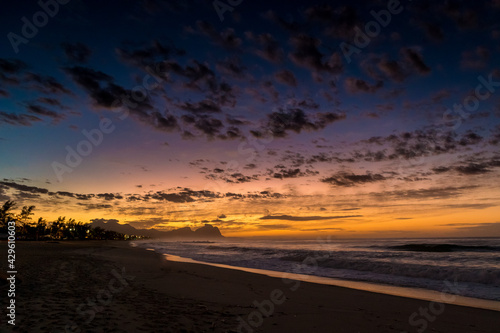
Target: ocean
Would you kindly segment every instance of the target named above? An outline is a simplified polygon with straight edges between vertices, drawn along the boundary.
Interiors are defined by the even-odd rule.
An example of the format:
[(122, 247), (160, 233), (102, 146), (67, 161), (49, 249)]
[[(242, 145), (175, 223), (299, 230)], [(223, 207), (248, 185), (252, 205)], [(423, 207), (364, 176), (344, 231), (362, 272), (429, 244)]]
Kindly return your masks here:
[[(135, 241), (134, 246), (148, 248), (162, 254), (182, 257), (208, 263), (218, 264), (287, 273), (302, 274), (351, 281), (359, 281), (388, 286), (417, 288), (500, 302), (500, 238), (388, 239), (322, 239), (304, 240), (224, 238), (216, 241), (177, 241), (151, 240)], [(455, 288), (445, 288), (450, 285)]]

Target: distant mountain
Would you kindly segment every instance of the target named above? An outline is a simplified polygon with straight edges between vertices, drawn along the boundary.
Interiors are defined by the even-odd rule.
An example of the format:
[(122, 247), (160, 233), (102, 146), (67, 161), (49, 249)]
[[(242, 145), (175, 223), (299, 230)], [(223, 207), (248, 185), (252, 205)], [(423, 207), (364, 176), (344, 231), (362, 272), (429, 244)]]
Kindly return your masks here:
[(204, 226), (193, 231), (188, 227), (181, 228), (169, 231), (163, 231), (155, 229), (138, 229), (128, 224), (120, 224), (117, 220), (111, 219), (112, 220), (94, 219), (91, 224), (92, 227), (97, 227), (125, 234), (143, 236), (154, 238), (182, 238), (205, 239), (220, 238), (224, 237), (218, 228), (206, 223)]

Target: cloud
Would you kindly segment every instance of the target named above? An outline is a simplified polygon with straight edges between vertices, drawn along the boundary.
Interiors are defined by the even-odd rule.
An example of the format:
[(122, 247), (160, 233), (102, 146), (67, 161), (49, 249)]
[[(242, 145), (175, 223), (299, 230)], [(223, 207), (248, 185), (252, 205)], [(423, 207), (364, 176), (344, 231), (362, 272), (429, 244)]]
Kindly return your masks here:
[(417, 130), (410, 132), (404, 132), (383, 137), (372, 137), (362, 142), (372, 145), (383, 145), (388, 144), (391, 150), (385, 150), (374, 152), (370, 151), (363, 153), (358, 153), (355, 159), (376, 160), (392, 160), (400, 158), (409, 159), (425, 156), (437, 155), (459, 151), (463, 148), (477, 145), (483, 141), (483, 138), (478, 134), (470, 130), (460, 135), (450, 131), (446, 131), (440, 128), (434, 128), (430, 127), (423, 130)]
[(199, 130), (203, 133), (209, 137), (213, 137), (218, 134), (219, 134), (221, 129), (224, 127), (222, 122), (218, 119), (203, 115), (199, 115), (194, 124), (195, 128)]
[(299, 168), (293, 169), (278, 168), (278, 170), (274, 171), (273, 170), (269, 170), (269, 174), (274, 178), (281, 179), (294, 178), (310, 176), (319, 174), (319, 172), (306, 169), (305, 171), (301, 171)]
[(298, 221), (310, 221), (329, 220), (336, 219), (353, 218), (362, 217), (362, 215), (358, 215), (336, 216), (301, 216), (279, 215), (267, 215), (269, 216), (264, 216), (259, 218), (259, 219), (264, 220), (277, 220)]
[(462, 175), (478, 175), (488, 173), (492, 171), (492, 168), (496, 168), (500, 167), (500, 160), (494, 157), (488, 158), (476, 158), (473, 157), (466, 159), (465, 164), (463, 161), (457, 165), (439, 166), (432, 168), (432, 171), (437, 174), (440, 174), (448, 172), (455, 172)]
[(19, 75), (25, 71), (29, 67), (26, 63), (20, 60), (16, 59), (6, 59), (0, 58), (0, 80), (3, 84), (14, 85), (18, 85), (21, 81)]
[(14, 182), (0, 181), (0, 185), (2, 185), (9, 188), (15, 189), (21, 192), (25, 192), (33, 194), (48, 194), (49, 192), (47, 189), (34, 186), (30, 186), (21, 184), (18, 184)]
[(444, 39), (444, 33), (442, 28), (439, 24), (430, 22), (422, 21), (419, 25), (425, 32), (428, 37), (429, 38), (434, 41), (438, 42), (442, 42)]
[(73, 80), (88, 93), (96, 106), (107, 108), (110, 108), (118, 106), (120, 101), (120, 96), (128, 96), (127, 91), (121, 87), (113, 83), (114, 79), (110, 76), (100, 71), (85, 67), (79, 66), (62, 68), (66, 73), (70, 75)]
[(321, 53), (318, 48), (321, 43), (319, 39), (303, 34), (299, 34), (292, 37), (290, 41), (294, 49), (289, 55), (290, 60), (297, 65), (311, 70), (318, 73), (325, 72), (332, 74), (338, 74), (342, 73), (344, 68), (340, 54), (337, 52), (332, 53), (326, 61), (323, 59), (325, 55)]
[(408, 48), (403, 48), (402, 47), (401, 52), (405, 57), (409, 63), (413, 68), (415, 70), (421, 75), (425, 75), (431, 72), (431, 70), (425, 63), (421, 54), (415, 50)]
[(280, 46), (278, 42), (274, 39), (272, 35), (268, 33), (261, 34), (256, 36), (252, 32), (247, 32), (246, 37), (260, 45), (261, 48), (254, 51), (256, 55), (270, 62), (275, 63), (279, 63), (283, 62), (284, 58), (284, 50)]
[(128, 43), (122, 47), (116, 48), (116, 52), (122, 61), (139, 67), (145, 69), (150, 66), (149, 70), (157, 75), (161, 77), (161, 73), (157, 73), (158, 69), (156, 65), (169, 59), (175, 56), (183, 56), (187, 53), (182, 49), (177, 48), (173, 45), (167, 46), (157, 40), (153, 40), (148, 44), (139, 46)]
[(43, 93), (52, 94), (63, 94), (72, 95), (74, 94), (55, 78), (51, 76), (40, 75), (40, 74), (29, 72), (31, 73), (26, 73), (23, 79), (27, 84), (32, 84), (32, 88), (39, 91)]
[(32, 126), (34, 122), (39, 122), (43, 120), (41, 118), (32, 115), (24, 114), (19, 114), (9, 113), (2, 111), (0, 111), (0, 124), (2, 123), (17, 126)]
[(304, 131), (316, 131), (324, 128), (331, 123), (345, 119), (347, 115), (330, 112), (320, 112), (313, 114), (310, 116), (301, 109), (292, 107), (285, 110), (281, 108), (279, 110), (268, 115), (267, 122), (261, 130), (253, 131), (252, 134), (257, 137), (261, 136), (266, 132), (271, 132), (274, 137), (286, 137), (290, 131), (297, 133)]
[(377, 66), (380, 71), (395, 82), (403, 82), (409, 75), (409, 74), (402, 65), (398, 62), (393, 60), (382, 59), (378, 62)]
[(482, 174), (490, 172), (491, 170), (487, 168), (487, 166), (480, 164), (471, 163), (466, 165), (456, 167), (456, 169), (460, 174), (467, 175), (471, 175)]
[(219, 105), (214, 102), (215, 101), (205, 99), (201, 101), (193, 103), (189, 102), (185, 102), (177, 104), (176, 106), (182, 110), (187, 111), (193, 113), (217, 113), (221, 112), (221, 109)]
[(221, 73), (229, 76), (235, 78), (241, 79), (245, 77), (247, 69), (247, 67), (241, 64), (241, 60), (237, 57), (233, 57), (220, 61), (218, 61), (216, 65), (216, 69)]
[(61, 46), (67, 58), (70, 62), (81, 63), (86, 63), (90, 57), (92, 53), (91, 49), (86, 45), (82, 43), (78, 42), (74, 43), (70, 43), (64, 42)]
[(173, 193), (166, 193), (162, 191), (158, 191), (158, 192), (150, 194), (147, 194), (143, 196), (143, 200), (147, 201), (152, 199), (160, 201), (167, 201), (177, 203), (181, 203), (192, 202), (196, 201), (190, 196), (189, 192)]
[(343, 172), (338, 172), (338, 173), (329, 177), (321, 179), (322, 182), (337, 186), (345, 187), (349, 187), (361, 184), (371, 183), (386, 180), (387, 178), (380, 174), (373, 174), (369, 173), (363, 174), (358, 174)]
[(277, 81), (283, 84), (295, 87), (297, 86), (297, 81), (294, 74), (289, 70), (284, 69), (286, 70), (277, 71), (274, 75)]
[(490, 50), (483, 46), (478, 46), (475, 50), (471, 51), (465, 51), (462, 53), (461, 66), (463, 69), (467, 69), (478, 70), (483, 69), (487, 67), (490, 56)]
[(37, 102), (42, 103), (56, 107), (60, 108), (61, 109), (65, 109), (66, 107), (62, 105), (60, 101), (56, 99), (52, 98), (44, 97), (39, 97), (38, 99), (37, 97)]
[(227, 49), (234, 49), (239, 48), (242, 44), (241, 38), (237, 37), (233, 28), (227, 28), (219, 33), (213, 25), (205, 21), (196, 21), (196, 27), (198, 32), (210, 38), (211, 41), (215, 44), (223, 47)]
[[(325, 35), (333, 37), (351, 41), (355, 34), (355, 27), (360, 24), (360, 20), (358, 19), (358, 15), (356, 9), (351, 6), (347, 5), (343, 5), (338, 7), (334, 9), (334, 13), (332, 13), (333, 19), (328, 21), (324, 21), (326, 24)], [(323, 7), (322, 15), (329, 16), (328, 12), (331, 12), (331, 9), (327, 7)], [(318, 9), (315, 13), (319, 14)], [(312, 13), (310, 11), (309, 15)]]
[(151, 114), (152, 122), (155, 128), (159, 130), (169, 132), (175, 130), (179, 128), (177, 120), (173, 115), (167, 113), (161, 114), (160, 112), (156, 111)]
[(350, 93), (356, 94), (357, 93), (374, 93), (383, 87), (383, 81), (379, 81), (375, 84), (374, 85), (370, 85), (369, 83), (364, 80), (352, 77), (347, 77), (344, 82), (346, 90)]
[[(449, 1), (444, 3), (445, 4), (437, 8), (441, 7), (442, 12), (450, 18), (454, 20), (458, 28), (463, 29), (473, 29), (477, 27), (478, 23), (478, 14), (476, 9), (470, 8), (464, 8), (465, 3), (461, 2), (453, 1)], [(469, 5), (471, 4), (467, 3)]]
[(96, 194), (95, 197), (100, 199), (104, 199), (107, 201), (109, 201), (117, 199), (117, 200), (125, 198), (123, 196), (119, 194), (107, 193), (99, 193), (101, 194)]
[(478, 188), (478, 186), (469, 185), (471, 186), (459, 186), (437, 187), (422, 189), (401, 190), (376, 192), (370, 193), (370, 196), (377, 198), (381, 200), (402, 200), (406, 199), (417, 200), (440, 199), (445, 199), (456, 198), (469, 191)]
[(263, 17), (277, 24), (284, 29), (290, 32), (295, 32), (299, 31), (300, 27), (299, 23), (294, 21), (293, 19), (289, 20), (290, 22), (287, 21), (274, 12), (276, 11), (270, 10), (263, 14)]
[(312, 232), (312, 231), (316, 232), (325, 231), (343, 231), (346, 229), (342, 228), (330, 227), (326, 227), (324, 228), (315, 228), (299, 229), (301, 231), (308, 231)]
[(93, 204), (77, 203), (77, 205), (81, 206), (86, 210), (88, 211), (93, 210), (103, 210), (108, 211), (113, 208), (113, 206), (108, 204)]
[(52, 119), (54, 123), (56, 123), (64, 119), (65, 115), (56, 112), (39, 105), (28, 103), (25, 107), (29, 114), (30, 113), (40, 117), (46, 117)]

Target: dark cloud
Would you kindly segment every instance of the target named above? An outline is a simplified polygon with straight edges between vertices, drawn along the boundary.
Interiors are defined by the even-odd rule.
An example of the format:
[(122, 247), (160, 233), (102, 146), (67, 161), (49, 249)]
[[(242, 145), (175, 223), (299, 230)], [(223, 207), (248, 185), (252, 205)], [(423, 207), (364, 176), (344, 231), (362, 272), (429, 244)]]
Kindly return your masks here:
[(205, 21), (196, 21), (196, 27), (198, 32), (210, 38), (213, 43), (221, 46), (227, 49), (235, 49), (239, 48), (242, 44), (241, 38), (237, 37), (233, 28), (227, 28), (219, 33), (213, 25)]
[(478, 25), (478, 13), (476, 9), (465, 7), (471, 4), (461, 1), (454, 0), (450, 0), (443, 3), (441, 7), (442, 12), (450, 18), (454, 20), (458, 28), (463, 29), (475, 29)]
[(256, 36), (251, 32), (247, 32), (246, 36), (248, 39), (258, 43), (261, 48), (254, 51), (256, 55), (273, 63), (281, 63), (284, 59), (284, 50), (279, 44), (273, 37), (270, 33), (261, 34)]
[(53, 123), (56, 123), (64, 119), (65, 115), (56, 112), (39, 105), (28, 103), (25, 107), (28, 112), (29, 113), (33, 114), (39, 117), (45, 117), (49, 118), (53, 120)]
[(410, 159), (423, 156), (437, 155), (459, 151), (461, 148), (473, 146), (477, 145), (483, 141), (483, 138), (478, 134), (470, 130), (460, 135), (454, 132), (432, 127), (422, 130), (418, 130), (396, 134), (392, 134), (386, 137), (372, 137), (362, 142), (374, 145), (387, 145), (387, 149), (375, 151), (356, 152), (353, 156), (358, 160), (362, 159), (372, 161), (394, 160), (399, 158)]
[(37, 97), (37, 102), (42, 103), (56, 107), (57, 107), (61, 109), (65, 109), (66, 107), (61, 104), (61, 102), (57, 99), (45, 97), (39, 97), (38, 99)]
[(174, 193), (166, 193), (162, 191), (159, 191), (151, 194), (147, 194), (143, 196), (143, 200), (148, 201), (152, 199), (160, 201), (167, 201), (176, 203), (180, 203), (193, 202), (195, 201), (190, 195), (188, 192)]
[(127, 42), (123, 47), (117, 48), (116, 52), (121, 59), (125, 62), (148, 70), (156, 75), (161, 76), (158, 65), (174, 56), (181, 56), (185, 55), (185, 51), (176, 47), (173, 44), (168, 46), (157, 40), (153, 40), (147, 45), (135, 45)]
[(120, 96), (128, 96), (127, 91), (123, 88), (113, 83), (114, 79), (110, 76), (100, 71), (85, 67), (79, 66), (75, 66), (73, 67), (68, 67), (64, 68), (65, 72), (70, 75), (73, 80), (88, 93), (96, 106), (107, 108), (115, 107), (120, 105)]
[(297, 65), (318, 73), (325, 72), (332, 74), (340, 74), (344, 69), (341, 57), (337, 51), (333, 53), (325, 60), (325, 55), (320, 52), (318, 48), (322, 42), (318, 39), (304, 34), (298, 34), (300, 35), (293, 36), (290, 41), (295, 50), (289, 54), (289, 58)]
[(232, 172), (224, 170), (219, 168), (215, 168), (212, 172), (206, 176), (207, 179), (218, 180), (222, 180), (228, 183), (245, 183), (250, 182), (256, 180), (258, 180), (259, 175), (250, 175), (252, 176), (245, 175), (239, 172)]
[(279, 167), (275, 170), (270, 170), (269, 175), (273, 177), (274, 178), (280, 179), (295, 178), (302, 177), (311, 176), (319, 174), (319, 172), (307, 169), (303, 171), (300, 168), (292, 169), (279, 168)]
[(0, 124), (2, 123), (17, 126), (32, 126), (34, 122), (39, 122), (43, 120), (41, 118), (32, 115), (26, 114), (19, 114), (9, 113), (2, 111), (0, 111)]
[(219, 134), (220, 134), (220, 130), (224, 127), (222, 122), (218, 119), (203, 115), (199, 115), (194, 123), (194, 127), (199, 130), (204, 134), (212, 138)]
[(70, 62), (81, 63), (86, 63), (90, 57), (92, 53), (91, 49), (86, 45), (82, 43), (78, 42), (74, 43), (65, 43), (60, 44), (67, 58)]
[(88, 211), (93, 210), (109, 210), (113, 208), (113, 206), (108, 204), (91, 204), (77, 203), (77, 205), (81, 206), (86, 210)]
[(0, 90), (0, 97), (4, 97), (6, 98), (10, 97), (10, 93), (8, 91), (1, 89)]
[(486, 165), (482, 164), (470, 163), (470, 164), (459, 166), (456, 167), (457, 172), (464, 175), (470, 175), (483, 174), (491, 171), (492, 170), (488, 169)]
[(182, 110), (190, 112), (199, 114), (200, 113), (217, 113), (221, 112), (221, 108), (218, 104), (211, 100), (206, 99), (195, 103), (187, 102), (182, 103), (175, 105), (178, 107)]
[(308, 221), (329, 220), (336, 219), (353, 218), (362, 217), (362, 215), (358, 215), (336, 216), (300, 216), (280, 215), (267, 215), (269, 216), (264, 216), (259, 219), (264, 220), (277, 220), (298, 221)]
[(475, 50), (471, 51), (465, 51), (462, 53), (461, 66), (463, 69), (467, 69), (478, 70), (486, 68), (491, 54), (490, 50), (483, 46), (478, 46)]
[(48, 194), (49, 192), (47, 189), (34, 186), (30, 186), (22, 184), (18, 184), (14, 182), (0, 181), (0, 185), (23, 192), (34, 194)]
[(153, 126), (157, 129), (163, 131), (169, 132), (175, 130), (179, 128), (178, 124), (177, 119), (176, 117), (166, 112), (163, 114), (157, 111), (156, 111), (151, 114), (152, 122)]
[(22, 61), (17, 59), (6, 59), (0, 58), (0, 82), (6, 85), (18, 85), (21, 81), (20, 75), (28, 68), (28, 65)]
[[(334, 9), (334, 13), (328, 5), (323, 5), (322, 13), (323, 17), (327, 17), (331, 14), (333, 19), (328, 21), (322, 20), (326, 25), (325, 34), (333, 37), (351, 41), (354, 37), (356, 32), (354, 28), (360, 23), (356, 9), (348, 5), (340, 6)], [(316, 16), (317, 18), (320, 10), (316, 9)], [(309, 16), (311, 13), (309, 11)]]
[(295, 87), (297, 86), (297, 80), (294, 74), (289, 70), (284, 69), (286, 70), (277, 71), (274, 75), (277, 81), (283, 84)]
[(221, 73), (229, 76), (235, 78), (241, 79), (245, 77), (247, 69), (247, 67), (242, 64), (240, 59), (237, 57), (233, 57), (217, 62), (216, 67), (217, 70)]
[(266, 124), (262, 130), (252, 132), (253, 135), (257, 137), (262, 134), (263, 131), (270, 131), (274, 137), (285, 137), (291, 131), (298, 133), (302, 131), (316, 131), (324, 128), (329, 124), (346, 118), (345, 114), (343, 114), (328, 112), (323, 113), (319, 112), (309, 116), (301, 108), (290, 108), (286, 110), (281, 109), (268, 115), (268, 119)]
[(374, 174), (370, 173), (362, 174), (358, 174), (343, 172), (338, 172), (338, 173), (329, 177), (321, 179), (322, 182), (337, 186), (346, 187), (356, 186), (356, 185), (376, 182), (386, 180), (387, 178), (381, 174)]
[(265, 230), (272, 229), (270, 230), (281, 229), (291, 229), (293, 226), (289, 224), (271, 224), (263, 225), (265, 224), (261, 224), (257, 226), (257, 228), (262, 229), (267, 229)]
[(408, 48), (403, 48), (402, 47), (401, 52), (405, 57), (409, 63), (413, 68), (415, 70), (421, 75), (425, 75), (431, 72), (431, 70), (425, 63), (422, 56), (418, 51)]
[(271, 10), (270, 10), (263, 14), (263, 17), (277, 24), (284, 29), (290, 32), (297, 32), (301, 29), (301, 25), (292, 18), (288, 21), (279, 16), (275, 11)]
[(381, 200), (396, 200), (407, 199), (416, 200), (439, 199), (444, 199), (457, 198), (466, 193), (472, 190), (477, 188), (477, 186), (449, 186), (447, 187), (436, 187), (423, 189), (407, 190), (386, 191), (374, 193), (370, 193), (370, 195)]
[(398, 62), (393, 60), (381, 59), (377, 65), (379, 70), (386, 76), (392, 80), (396, 82), (403, 82), (409, 75), (408, 71)]
[(55, 78), (51, 76), (46, 76), (35, 73), (25, 73), (24, 79), (27, 84), (31, 85), (32, 88), (46, 94), (63, 94), (72, 95), (74, 94)]
[(444, 39), (444, 33), (442, 28), (439, 24), (430, 22), (426, 22), (424, 21), (420, 23), (421, 28), (425, 31), (426, 35), (432, 40), (438, 42), (442, 42)]
[(346, 90), (351, 93), (374, 93), (383, 87), (383, 81), (379, 81), (375, 84), (374, 85), (370, 85), (369, 83), (364, 80), (356, 78), (351, 77), (347, 77), (344, 82)]
[(123, 196), (119, 194), (107, 193), (99, 193), (101, 194), (96, 194), (95, 197), (100, 199), (104, 199), (107, 201), (116, 200), (114, 199), (120, 200), (118, 199), (123, 199)]

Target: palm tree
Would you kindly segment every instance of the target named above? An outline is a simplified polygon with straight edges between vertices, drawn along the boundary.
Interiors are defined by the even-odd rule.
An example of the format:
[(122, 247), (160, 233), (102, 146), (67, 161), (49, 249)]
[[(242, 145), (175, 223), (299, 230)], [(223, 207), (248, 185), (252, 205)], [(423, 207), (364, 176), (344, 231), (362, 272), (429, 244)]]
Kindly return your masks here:
[(0, 228), (6, 228), (8, 222), (14, 220), (15, 218), (14, 214), (10, 211), (15, 207), (15, 202), (13, 201), (7, 200), (0, 209)]
[(37, 222), (36, 225), (36, 232), (35, 239), (38, 240), (39, 240), (40, 235), (45, 235), (46, 228), (47, 226), (47, 222), (41, 217), (40, 217)]
[(51, 223), (50, 230), (50, 234), (52, 238), (60, 239), (64, 236), (63, 235), (65, 224), (65, 219), (67, 218), (59, 216), (57, 220)]
[(20, 234), (26, 236), (27, 232), (27, 230), (29, 227), (29, 220), (31, 220), (31, 215), (34, 215), (33, 211), (35, 207), (34, 205), (30, 206), (24, 206), (20, 214), (18, 214), (18, 220), (19, 220), (21, 224), (20, 228), (21, 230)]

